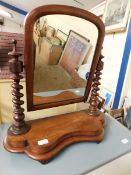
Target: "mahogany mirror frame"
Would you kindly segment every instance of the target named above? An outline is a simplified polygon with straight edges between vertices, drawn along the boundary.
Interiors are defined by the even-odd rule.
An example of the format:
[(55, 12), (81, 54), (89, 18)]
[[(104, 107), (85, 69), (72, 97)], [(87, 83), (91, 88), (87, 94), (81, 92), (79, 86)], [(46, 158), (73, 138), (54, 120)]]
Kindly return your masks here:
[[(14, 113), (12, 125), (8, 128), (7, 133), (5, 137), (3, 142), (5, 149), (10, 152), (19, 153), (24, 153), (31, 158), (39, 161), (42, 163), (47, 163), (62, 150), (66, 147), (72, 144), (79, 142), (95, 142), (99, 143), (103, 140), (104, 136), (104, 131), (106, 124), (105, 118), (105, 114), (98, 110), (98, 93), (99, 89), (101, 72), (103, 68), (103, 57), (101, 54), (102, 43), (104, 38), (104, 25), (99, 18), (92, 14), (84, 10), (68, 6), (56, 5), (50, 5), (46, 6), (42, 6), (37, 8), (30, 13), (27, 18), (25, 28), (25, 63), (27, 83), (27, 99), (28, 111), (68, 104), (84, 101), (86, 100), (89, 94), (91, 88), (91, 96), (89, 104), (89, 109), (63, 114), (58, 115), (35, 120), (25, 121), (24, 108), (21, 108), (25, 101), (21, 100), (24, 94), (19, 91), (24, 87), (20, 84), (20, 80), (24, 77), (20, 74), (23, 72), (23, 62), (18, 59), (22, 54), (16, 51), (16, 46), (17, 42), (15, 39), (13, 42), (13, 50), (8, 53), (11, 57), (9, 64), (9, 68), (12, 75), (13, 82), (12, 83), (12, 91), (13, 113)], [(87, 20), (93, 23), (97, 26), (99, 34), (97, 42), (89, 79), (87, 84), (85, 93), (83, 97), (76, 99), (69, 100), (53, 103), (38, 105), (33, 105), (33, 70), (34, 66), (33, 57), (33, 30), (34, 24), (37, 19), (43, 15), (49, 15), (52, 14), (66, 14), (82, 18)]]
[[(24, 48), (25, 70), (26, 70), (26, 79), (27, 109), (28, 111), (32, 111), (42, 109), (60, 106), (75, 103), (81, 102), (85, 102), (88, 98), (92, 83), (92, 82), (97, 65), (100, 55), (104, 38), (105, 32), (105, 27), (102, 21), (98, 17), (91, 13), (87, 11), (74, 7), (62, 5), (47, 5), (45, 6), (41, 6), (37, 8), (36, 8), (27, 15), (25, 23), (25, 29)], [(33, 63), (34, 58), (33, 55), (34, 57), (33, 51), (34, 53), (33, 46), (33, 35), (34, 25), (37, 19), (43, 16), (47, 15), (51, 15), (54, 14), (60, 14), (73, 16), (81, 18), (87, 20), (97, 26), (98, 32), (98, 36), (95, 50), (91, 68), (89, 78), (87, 82), (85, 91), (84, 96), (83, 96), (79, 98), (67, 100), (56, 102), (42, 104), (34, 105), (33, 102), (33, 82), (34, 72), (33, 67), (34, 61)]]

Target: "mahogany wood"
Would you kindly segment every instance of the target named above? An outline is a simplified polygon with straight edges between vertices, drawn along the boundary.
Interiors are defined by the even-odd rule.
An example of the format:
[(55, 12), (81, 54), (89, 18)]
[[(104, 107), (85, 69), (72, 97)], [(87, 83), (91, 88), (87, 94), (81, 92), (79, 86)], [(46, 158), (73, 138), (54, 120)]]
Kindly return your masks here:
[(65, 91), (60, 93), (60, 94), (53, 96), (45, 97), (34, 95), (33, 98), (33, 103), (36, 105), (43, 103), (50, 103), (56, 101), (56, 102), (60, 102), (66, 99), (67, 100), (72, 98), (73, 99), (81, 97), (79, 96), (74, 93), (70, 91), (65, 90)]
[[(90, 91), (92, 82), (97, 64), (99, 59), (103, 41), (105, 32), (105, 28), (103, 22), (98, 17), (91, 13), (87, 11), (77, 8), (69, 6), (61, 5), (47, 5), (45, 6), (41, 6), (36, 8), (28, 14), (27, 19), (26, 17), (25, 27), (24, 54), (26, 70), (26, 77), (27, 83), (26, 81), (27, 99), (27, 110), (29, 111), (46, 108), (55, 107), (68, 104), (82, 102), (82, 101), (86, 102)], [(62, 14), (74, 16), (84, 19), (93, 23), (98, 29), (98, 35), (95, 52), (94, 55), (90, 72), (89, 78), (87, 82), (86, 88), (84, 96), (77, 98), (68, 100), (58, 101), (60, 102), (56, 101), (47, 104), (45, 103), (37, 105), (37, 106), (33, 104), (33, 88), (34, 64), (35, 57), (33, 47), (33, 35), (34, 25), (37, 19), (43, 16), (47, 15), (51, 15), (52, 14)]]
[(13, 89), (12, 92), (13, 98), (12, 100), (14, 109), (13, 114), (14, 112), (14, 121), (12, 125), (8, 130), (9, 133), (14, 134), (21, 134), (25, 133), (29, 130), (29, 126), (26, 125), (24, 121), (25, 116), (24, 115), (24, 108), (23, 108), (20, 106), (24, 104), (24, 101), (20, 99), (23, 95), (24, 94), (20, 93), (20, 90), (23, 89), (23, 86), (19, 84), (20, 80), (24, 77), (19, 73), (23, 72), (23, 62), (18, 59), (22, 54), (18, 52), (16, 52), (16, 46), (17, 42), (16, 40), (12, 40), (13, 45), (14, 43), (13, 50), (14, 51), (7, 53), (13, 58), (9, 61), (9, 65), (10, 71), (12, 74), (11, 78), (13, 79), (12, 88)]
[[(23, 88), (19, 83), (22, 77), (20, 74), (22, 71), (23, 65), (17, 58), (22, 55), (16, 52), (16, 41), (14, 41), (15, 46), (10, 54), (13, 58), (10, 62), (10, 70), (13, 74), (13, 89), (12, 96), (13, 94), (14, 112), (14, 120), (13, 124), (9, 129), (6, 137), (4, 141), (4, 146), (8, 151), (13, 152), (22, 152), (26, 154), (33, 159), (38, 160), (42, 162), (46, 162), (53, 158), (57, 154), (68, 145), (78, 142), (87, 141), (100, 142), (104, 137), (104, 128), (105, 124), (104, 113), (97, 110), (98, 101), (98, 97), (99, 83), (101, 72), (103, 66), (102, 57), (100, 53), (104, 36), (104, 26), (100, 19), (94, 15), (84, 10), (72, 7), (59, 5), (52, 5), (50, 6), (42, 6), (35, 9), (28, 15), (25, 26), (25, 60), (27, 92), (27, 104), (28, 110), (34, 110), (52, 107), (85, 101), (87, 100), (92, 85), (91, 99), (90, 108), (82, 111), (59, 115), (52, 117), (25, 122), (24, 119), (24, 109), (20, 106), (24, 103), (20, 99), (23, 95), (19, 90)], [(55, 98), (56, 102), (49, 101), (49, 99), (44, 100), (42, 104), (38, 104), (39, 99), (36, 96), (37, 103), (35, 106), (33, 103), (33, 73), (34, 69), (33, 44), (33, 30), (34, 24), (37, 19), (43, 15), (48, 15), (51, 14), (65, 14), (79, 17), (94, 23), (98, 28), (99, 33), (95, 52), (85, 93), (83, 97), (77, 98), (73, 96), (74, 99), (59, 101)], [(64, 97), (62, 94), (62, 100)]]
[[(24, 134), (19, 135), (15, 136), (11, 134), (8, 134), (4, 141), (4, 145), (7, 150), (11, 152), (23, 152), (29, 156), (30, 157), (37, 160), (45, 162), (50, 160), (51, 159), (63, 149), (67, 146), (74, 143), (84, 141), (88, 141), (99, 142), (103, 139), (104, 135), (104, 124), (105, 126), (104, 118), (104, 114), (102, 113), (97, 117), (93, 117), (88, 114), (88, 110), (84, 110), (82, 111), (76, 112), (50, 117), (47, 118), (30, 121), (27, 123), (32, 126), (31, 127), (30, 131)], [(47, 144), (39, 145), (38, 142), (45, 139), (49, 140)]]
[(98, 62), (97, 67), (95, 72), (94, 77), (92, 88), (91, 95), (90, 103), (89, 112), (90, 115), (94, 115), (95, 116), (99, 114), (98, 105), (99, 101), (98, 97), (99, 95), (98, 91), (101, 89), (99, 87), (100, 83), (100, 79), (101, 79), (100, 75), (102, 74), (101, 71), (103, 70), (103, 66), (104, 64), (102, 60), (104, 58), (101, 54), (100, 57), (100, 58)]

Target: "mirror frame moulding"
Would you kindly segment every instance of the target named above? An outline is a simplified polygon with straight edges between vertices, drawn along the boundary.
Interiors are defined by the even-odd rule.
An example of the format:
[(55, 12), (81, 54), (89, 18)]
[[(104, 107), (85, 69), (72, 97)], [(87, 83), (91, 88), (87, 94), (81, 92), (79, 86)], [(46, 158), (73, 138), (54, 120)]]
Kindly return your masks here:
[[(101, 19), (93, 14), (85, 10), (70, 6), (60, 5), (47, 5), (45, 6), (41, 6), (37, 8), (36, 8), (27, 15), (25, 23), (25, 28), (24, 49), (24, 56), (26, 75), (26, 84), (27, 104), (27, 111), (32, 111), (49, 108), (65, 105), (82, 102), (86, 102), (89, 95), (94, 75), (100, 55), (104, 38), (105, 32), (105, 27)], [(83, 96), (79, 98), (61, 101), (35, 105), (33, 103), (33, 76), (34, 78), (33, 72), (34, 64), (33, 66), (34, 60), (33, 55), (33, 33), (35, 21), (39, 18), (43, 16), (50, 15), (54, 15), (52, 14), (64, 15), (68, 15), (78, 17), (87, 20), (92, 23), (97, 27), (98, 31), (98, 36), (95, 50), (91, 67), (90, 72), (89, 78), (86, 85), (84, 96)]]

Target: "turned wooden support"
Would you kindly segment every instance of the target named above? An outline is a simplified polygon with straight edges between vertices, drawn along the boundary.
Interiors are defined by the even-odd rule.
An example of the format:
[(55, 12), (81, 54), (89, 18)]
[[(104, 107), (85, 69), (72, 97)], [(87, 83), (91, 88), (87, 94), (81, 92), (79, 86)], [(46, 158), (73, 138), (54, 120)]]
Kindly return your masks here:
[(13, 58), (9, 60), (9, 69), (12, 74), (11, 77), (13, 80), (12, 86), (11, 86), (13, 90), (12, 91), (13, 98), (12, 99), (14, 111), (13, 109), (14, 116), (13, 119), (14, 119), (13, 123), (9, 129), (9, 131), (8, 129), (9, 134), (13, 134), (16, 135), (25, 133), (29, 130), (29, 126), (27, 126), (24, 120), (25, 117), (24, 112), (24, 108), (23, 108), (20, 106), (24, 104), (24, 101), (19, 98), (23, 97), (23, 93), (20, 93), (20, 90), (23, 89), (23, 86), (19, 84), (21, 79), (24, 77), (19, 73), (23, 72), (23, 62), (19, 60), (19, 57), (23, 55), (22, 54), (16, 51), (16, 46), (17, 42), (16, 40), (12, 40), (13, 47), (13, 51), (9, 52), (8, 55), (9, 55)]
[(89, 112), (90, 115), (95, 115), (95, 116), (99, 115), (99, 111), (97, 107), (98, 105), (98, 98), (99, 94), (98, 91), (100, 90), (99, 85), (100, 85), (100, 81), (101, 77), (100, 77), (102, 73), (100, 72), (103, 70), (103, 66), (104, 64), (102, 60), (104, 58), (101, 54), (100, 57), (100, 59), (99, 59), (95, 73), (93, 82), (92, 86), (91, 95), (90, 101)]

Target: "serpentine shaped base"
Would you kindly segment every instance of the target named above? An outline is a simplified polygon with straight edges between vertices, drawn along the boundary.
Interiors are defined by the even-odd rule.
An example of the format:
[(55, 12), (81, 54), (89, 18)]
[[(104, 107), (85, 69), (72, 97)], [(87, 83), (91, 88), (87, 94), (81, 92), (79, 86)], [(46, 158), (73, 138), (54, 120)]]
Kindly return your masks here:
[(84, 111), (74, 112), (72, 113), (59, 115), (42, 119), (32, 120), (34, 121), (29, 121), (28, 124), (31, 125), (31, 128), (27, 133), (19, 135), (12, 135), (8, 133), (4, 141), (4, 146), (8, 151), (13, 152), (25, 153), (26, 154), (30, 157), (43, 163), (47, 162), (51, 159), (63, 149), (67, 146), (74, 143), (79, 142), (87, 141), (96, 142), (101, 142), (104, 137), (104, 127), (105, 123), (104, 118), (104, 114), (100, 112), (99, 116), (93, 116), (89, 115), (87, 110), (82, 110)]

